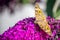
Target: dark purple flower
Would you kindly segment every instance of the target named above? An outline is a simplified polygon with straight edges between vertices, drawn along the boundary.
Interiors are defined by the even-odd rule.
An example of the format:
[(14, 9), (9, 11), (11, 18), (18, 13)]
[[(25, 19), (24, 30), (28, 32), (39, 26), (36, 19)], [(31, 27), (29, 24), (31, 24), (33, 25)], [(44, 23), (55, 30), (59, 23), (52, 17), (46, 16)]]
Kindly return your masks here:
[[(54, 18), (47, 17), (47, 20), (51, 28), (51, 31), (52, 31), (52, 36), (49, 35), (46, 32), (44, 32), (44, 30), (42, 30), (39, 26), (39, 25), (33, 22), (35, 21), (35, 18), (30, 17), (30, 18), (26, 18), (26, 19), (21, 20), (21, 21), (17, 22), (12, 28), (10, 28), (1, 35), (0, 35), (0, 38), (1, 40), (55, 40), (55, 37), (58, 34), (58, 31), (60, 27), (60, 21), (59, 20), (55, 20)], [(57, 39), (60, 40), (59, 36)], [(60, 33), (60, 32), (59, 32)], [(60, 34), (59, 35), (60, 35)]]

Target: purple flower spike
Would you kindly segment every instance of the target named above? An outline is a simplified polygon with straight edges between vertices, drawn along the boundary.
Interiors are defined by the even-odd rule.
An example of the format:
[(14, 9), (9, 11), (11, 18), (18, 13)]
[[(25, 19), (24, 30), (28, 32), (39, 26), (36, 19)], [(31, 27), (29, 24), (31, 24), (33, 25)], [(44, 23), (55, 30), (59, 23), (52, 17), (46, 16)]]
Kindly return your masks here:
[[(39, 25), (34, 23), (35, 19), (36, 18), (31, 17), (29, 18), (27, 18), (22, 20), (18, 22), (12, 27), (7, 30), (1, 35), (0, 36), (0, 40), (55, 40), (56, 38), (56, 36), (59, 32), (60, 33), (59, 29), (60, 31), (60, 20), (56, 20), (53, 18), (47, 17), (48, 24), (49, 24), (52, 32), (52, 36), (49, 35), (42, 30), (39, 26)], [(60, 40), (60, 35), (59, 37), (60, 34), (59, 34), (57, 40)]]

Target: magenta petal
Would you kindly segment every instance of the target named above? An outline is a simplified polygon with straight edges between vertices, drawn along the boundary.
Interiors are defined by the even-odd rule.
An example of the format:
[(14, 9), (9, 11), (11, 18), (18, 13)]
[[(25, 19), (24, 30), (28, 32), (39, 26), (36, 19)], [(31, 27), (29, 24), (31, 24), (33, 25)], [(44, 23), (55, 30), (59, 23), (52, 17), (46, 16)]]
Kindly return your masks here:
[[(51, 36), (49, 35), (40, 28), (39, 25), (34, 23), (35, 19), (36, 18), (30, 17), (32, 18), (28, 18), (21, 20), (14, 25), (14, 26), (10, 28), (1, 35), (0, 36), (0, 40), (50, 40), (50, 39), (54, 40), (56, 34), (58, 34), (58, 31), (60, 27), (60, 20), (56, 20), (53, 18), (47, 17), (47, 20), (50, 26), (52, 33), (53, 36)], [(59, 36), (57, 39), (60, 40)]]

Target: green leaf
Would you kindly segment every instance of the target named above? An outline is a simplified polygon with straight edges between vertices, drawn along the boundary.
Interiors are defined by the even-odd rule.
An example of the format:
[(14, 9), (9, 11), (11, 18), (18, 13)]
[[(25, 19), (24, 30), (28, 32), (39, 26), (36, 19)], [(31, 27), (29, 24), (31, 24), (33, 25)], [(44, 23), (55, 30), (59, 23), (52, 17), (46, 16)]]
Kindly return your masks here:
[(54, 16), (56, 17), (54, 18), (58, 18), (60, 15), (60, 10), (58, 10)]
[(24, 5), (25, 4), (29, 2), (29, 0), (23, 0)]

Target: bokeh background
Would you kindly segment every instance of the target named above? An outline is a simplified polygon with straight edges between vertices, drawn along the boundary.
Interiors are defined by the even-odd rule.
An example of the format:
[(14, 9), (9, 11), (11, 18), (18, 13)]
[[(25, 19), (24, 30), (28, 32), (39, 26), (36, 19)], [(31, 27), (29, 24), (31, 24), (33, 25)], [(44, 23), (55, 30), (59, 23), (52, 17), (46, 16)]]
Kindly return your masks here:
[(49, 16), (55, 18), (56, 20), (60, 20), (60, 0), (0, 0), (0, 34), (1, 34), (10, 27), (14, 26), (18, 21), (23, 19), (26, 18), (31, 17), (35, 17), (35, 13), (34, 15), (35, 11), (34, 13), (35, 9), (34, 11), (35, 3), (38, 2), (41, 9), (46, 17)]

